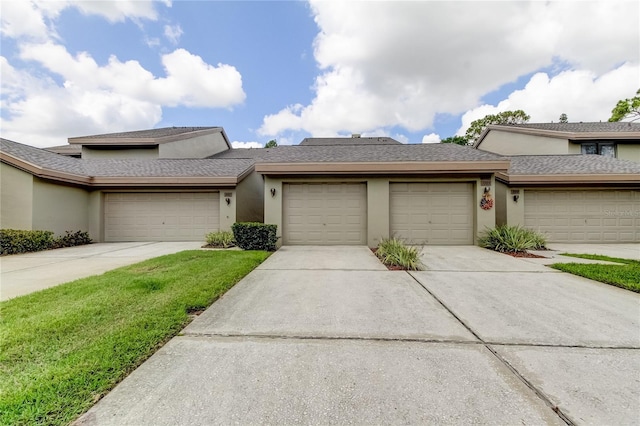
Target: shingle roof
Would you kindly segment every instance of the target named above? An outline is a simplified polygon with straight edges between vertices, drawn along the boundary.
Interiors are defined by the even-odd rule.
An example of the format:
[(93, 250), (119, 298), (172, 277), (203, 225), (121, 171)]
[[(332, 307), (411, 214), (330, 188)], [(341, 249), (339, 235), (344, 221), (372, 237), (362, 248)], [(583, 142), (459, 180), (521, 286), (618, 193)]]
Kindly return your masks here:
[[(216, 129), (220, 129), (222, 127), (210, 126), (208, 127), (171, 127), (134, 131), (122, 132), (105, 134), (82, 136), (77, 137), (77, 138), (88, 139), (105, 139), (124, 138), (129, 139), (129, 138), (152, 139), (178, 135), (198, 131)], [(77, 139), (75, 138), (69, 138), (72, 139)]]
[(68, 145), (63, 145), (44, 148), (47, 151), (52, 152), (57, 154), (68, 155), (68, 156), (73, 155), (81, 155), (82, 147), (78, 145), (74, 145), (66, 144)]
[(636, 174), (640, 173), (640, 163), (597, 155), (578, 155), (538, 155), (510, 156), (511, 164), (508, 173), (510, 175), (543, 175), (566, 174)]
[(533, 123), (504, 125), (500, 125), (500, 127), (509, 127), (535, 129), (551, 131), (579, 133), (596, 133), (601, 132), (605, 133), (618, 132), (640, 132), (640, 123), (620, 122), (583, 122), (578, 123)]
[(485, 161), (500, 160), (504, 158), (495, 154), (453, 144), (402, 144), (398, 145), (381, 145), (367, 146), (359, 145), (343, 146), (279, 146), (274, 148), (240, 149), (226, 150), (209, 158), (245, 158), (254, 159), (259, 162), (371, 162), (432, 161), (436, 162), (445, 161)]
[(298, 145), (307, 146), (325, 146), (348, 145), (350, 146), (355, 145), (398, 145), (402, 143), (390, 137), (337, 137), (335, 138), (306, 138)]
[(96, 177), (238, 177), (253, 166), (254, 161), (247, 159), (220, 159), (216, 160), (206, 159), (158, 159), (154, 160), (134, 159), (88, 159), (82, 161), (89, 176)]
[(57, 154), (41, 149), (0, 138), (1, 151), (37, 166), (51, 170), (89, 177), (187, 177), (192, 176), (215, 177), (238, 177), (252, 167), (254, 162), (249, 159), (158, 159), (154, 160), (114, 159), (80, 159)]
[(0, 151), (9, 154), (22, 160), (40, 167), (48, 168), (54, 170), (79, 175), (86, 176), (86, 172), (84, 168), (82, 160), (67, 156), (57, 154), (41, 149), (0, 138)]

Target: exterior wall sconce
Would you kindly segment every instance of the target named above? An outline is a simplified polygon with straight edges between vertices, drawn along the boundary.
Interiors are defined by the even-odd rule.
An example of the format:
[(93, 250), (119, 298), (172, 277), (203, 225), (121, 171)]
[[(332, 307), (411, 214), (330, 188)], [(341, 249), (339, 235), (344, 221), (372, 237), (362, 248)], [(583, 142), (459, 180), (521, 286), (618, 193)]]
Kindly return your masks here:
[(227, 205), (230, 205), (231, 199), (227, 197), (226, 199), (225, 197), (225, 201)]
[(272, 188), (271, 187), (270, 192), (273, 198), (274, 196), (275, 198), (276, 192), (276, 188)]
[(513, 201), (517, 203), (519, 199), (519, 195), (517, 194), (515, 195), (513, 195)]
[(486, 193), (490, 192), (490, 186), (489, 188), (488, 186), (484, 188), (484, 193)]

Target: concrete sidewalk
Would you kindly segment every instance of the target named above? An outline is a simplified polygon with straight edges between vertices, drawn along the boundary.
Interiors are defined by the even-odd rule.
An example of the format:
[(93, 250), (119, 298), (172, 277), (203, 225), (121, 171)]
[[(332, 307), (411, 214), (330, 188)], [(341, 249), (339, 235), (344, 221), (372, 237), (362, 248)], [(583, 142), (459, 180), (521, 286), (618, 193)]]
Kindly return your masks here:
[(283, 247), (221, 298), (77, 421), (81, 425), (271, 424), (621, 424), (638, 423), (640, 346), (639, 295), (600, 284), (474, 247), (425, 247), (422, 254), (429, 271), (411, 273), (385, 270), (367, 247)]
[(199, 249), (203, 243), (195, 242), (132, 242), (128, 243), (97, 243), (81, 246), (23, 254), (0, 257), (0, 300), (5, 300), (89, 276), (103, 273), (109, 270), (124, 266), (155, 257), (190, 249)]

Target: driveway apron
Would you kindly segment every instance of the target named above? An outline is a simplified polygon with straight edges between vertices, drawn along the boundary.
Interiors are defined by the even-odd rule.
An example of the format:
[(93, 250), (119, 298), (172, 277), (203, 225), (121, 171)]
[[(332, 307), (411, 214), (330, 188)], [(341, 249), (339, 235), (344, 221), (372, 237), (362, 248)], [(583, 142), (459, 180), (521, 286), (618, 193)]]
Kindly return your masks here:
[[(472, 247), (451, 248), (433, 247), (422, 249), (428, 271), (413, 273), (386, 270), (367, 247), (283, 247), (195, 320), (76, 422), (80, 424), (351, 424), (501, 424), (632, 423), (638, 396), (638, 324), (629, 324), (639, 305), (635, 294), (603, 288), (588, 281), (563, 281), (570, 276), (535, 265)], [(569, 299), (577, 303), (569, 314), (569, 329), (551, 332), (562, 318), (551, 310), (536, 312), (555, 300), (552, 295), (537, 299), (542, 293), (554, 293), (562, 300), (557, 309), (566, 309)], [(592, 378), (597, 380), (609, 367), (618, 369), (607, 379), (590, 388), (586, 382)], [(612, 404), (612, 390), (616, 385), (614, 405), (599, 410), (598, 404), (584, 407), (595, 396), (602, 405)], [(537, 293), (524, 283), (547, 283)], [(597, 330), (590, 334), (588, 324), (595, 321)], [(520, 300), (530, 298), (532, 307)], [(582, 311), (584, 325), (577, 320)], [(593, 315), (584, 309), (597, 309)]]

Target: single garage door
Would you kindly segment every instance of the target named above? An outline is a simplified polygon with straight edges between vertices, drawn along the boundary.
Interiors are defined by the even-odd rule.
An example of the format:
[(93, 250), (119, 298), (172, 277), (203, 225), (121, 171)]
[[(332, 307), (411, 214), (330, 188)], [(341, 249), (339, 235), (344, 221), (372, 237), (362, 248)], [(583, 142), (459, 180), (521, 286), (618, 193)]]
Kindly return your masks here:
[(367, 243), (367, 223), (366, 219), (367, 209), (366, 185), (361, 183), (349, 183), (295, 184), (291, 183), (283, 185), (283, 245), (361, 245)]
[(549, 242), (588, 243), (640, 242), (640, 190), (589, 190), (561, 191), (525, 190), (525, 204), (524, 211), (526, 227), (543, 232), (547, 235)]
[(111, 242), (126, 241), (204, 241), (206, 233), (219, 230), (219, 193), (215, 193), (107, 193), (105, 197), (105, 241)]
[(391, 235), (402, 239), (409, 244), (452, 245), (462, 245), (473, 244), (473, 183), (390, 183), (390, 227)]

